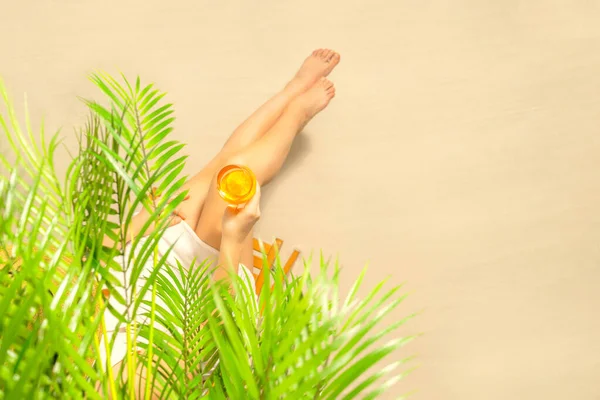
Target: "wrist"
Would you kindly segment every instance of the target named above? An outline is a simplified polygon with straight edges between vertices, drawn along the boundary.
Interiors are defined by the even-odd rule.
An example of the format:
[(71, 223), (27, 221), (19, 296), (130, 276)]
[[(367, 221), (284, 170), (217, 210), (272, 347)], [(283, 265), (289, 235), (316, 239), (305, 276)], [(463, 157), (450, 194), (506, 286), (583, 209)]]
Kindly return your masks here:
[(245, 238), (240, 233), (236, 232), (227, 231), (223, 231), (222, 234), (221, 241), (222, 245), (226, 244), (230, 246), (241, 246)]
[(219, 280), (224, 278), (228, 278), (231, 271), (237, 272), (238, 265), (240, 261), (241, 252), (242, 246), (237, 238), (229, 235), (223, 234), (222, 237), (219, 252), (219, 257), (218, 264), (220, 267), (215, 271), (214, 280)]

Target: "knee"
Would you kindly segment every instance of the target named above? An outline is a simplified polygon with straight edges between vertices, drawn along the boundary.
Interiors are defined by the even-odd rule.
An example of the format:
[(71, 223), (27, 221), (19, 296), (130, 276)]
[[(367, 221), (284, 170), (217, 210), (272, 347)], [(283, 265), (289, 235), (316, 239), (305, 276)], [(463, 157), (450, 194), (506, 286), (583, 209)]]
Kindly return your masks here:
[(265, 169), (261, 166), (257, 165), (256, 160), (252, 162), (243, 154), (236, 154), (229, 157), (225, 158), (220, 167), (214, 176), (214, 182), (216, 182), (219, 171), (224, 167), (228, 165), (238, 165), (248, 167), (254, 174), (257, 181), (259, 185), (264, 186), (271, 178), (265, 174)]
[(235, 154), (229, 156), (225, 158), (223, 164), (222, 162), (221, 168), (225, 167), (225, 166), (234, 164), (237, 165), (248, 166), (247, 160), (243, 157), (244, 156), (239, 154)]

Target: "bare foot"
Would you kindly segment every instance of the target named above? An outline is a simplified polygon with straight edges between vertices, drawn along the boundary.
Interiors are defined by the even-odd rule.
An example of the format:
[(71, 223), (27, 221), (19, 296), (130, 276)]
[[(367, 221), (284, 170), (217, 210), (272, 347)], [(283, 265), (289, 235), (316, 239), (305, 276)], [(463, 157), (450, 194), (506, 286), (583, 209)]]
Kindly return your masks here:
[(340, 55), (333, 50), (325, 49), (318, 49), (313, 52), (304, 62), (295, 76), (286, 87), (300, 93), (305, 91), (312, 87), (320, 78), (328, 76), (335, 67), (340, 62)]
[(290, 107), (297, 109), (302, 112), (307, 122), (326, 107), (335, 95), (335, 88), (333, 83), (326, 78), (322, 77), (308, 90), (304, 93), (300, 95), (290, 103)]

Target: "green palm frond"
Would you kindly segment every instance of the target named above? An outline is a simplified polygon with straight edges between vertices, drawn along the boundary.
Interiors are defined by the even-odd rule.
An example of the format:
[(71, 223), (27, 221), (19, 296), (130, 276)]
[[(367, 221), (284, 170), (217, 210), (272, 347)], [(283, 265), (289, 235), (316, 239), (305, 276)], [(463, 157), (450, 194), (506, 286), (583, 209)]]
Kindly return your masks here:
[[(44, 195), (31, 199), (34, 203), (33, 208), (28, 216), (30, 224), (37, 215), (37, 207), (41, 206), (42, 199), (47, 201), (45, 206), (47, 213), (42, 222), (41, 229), (48, 225), (53, 217), (57, 219), (54, 228), (58, 233), (64, 235), (68, 228), (69, 222), (62, 206), (64, 202), (63, 191), (60, 181), (56, 173), (53, 160), (55, 151), (59, 144), (58, 136), (54, 135), (47, 145), (43, 127), (39, 138), (40, 144), (36, 141), (29, 122), (27, 103), (25, 101), (25, 130), (19, 122), (14, 107), (2, 80), (0, 78), (0, 95), (5, 113), (0, 112), (0, 127), (6, 140), (9, 144), (13, 159), (9, 159), (7, 154), (0, 154), (0, 169), (3, 179), (10, 175), (15, 165), (19, 166), (20, 172), (15, 176), (16, 182), (12, 189), (13, 200), (19, 204), (25, 204), (32, 182), (36, 181)], [(53, 234), (49, 239), (55, 246), (59, 244)]]
[(0, 84), (9, 122), (2, 116), (0, 122), (4, 135), (11, 144), (15, 161), (12, 166), (4, 154), (0, 157), (4, 170), (0, 180), (0, 272), (2, 287), (0, 331), (0, 354), (2, 369), (0, 388), (10, 398), (30, 398), (32, 393), (44, 392), (57, 395), (67, 390), (77, 394), (92, 388), (88, 380), (96, 375), (85, 360), (89, 353), (81, 339), (88, 328), (87, 319), (91, 314), (90, 302), (83, 300), (91, 289), (90, 272), (93, 264), (67, 263), (64, 258), (77, 222), (71, 220), (62, 190), (52, 164), (58, 141), (56, 134), (47, 146), (42, 135), (42, 149), (35, 141), (32, 133), (27, 139), (17, 122), (14, 110), (4, 86)]
[[(27, 122), (28, 136), (20, 127), (4, 86), (0, 86), (8, 117), (0, 116), (0, 126), (11, 147), (14, 164), (5, 155), (1, 155), (2, 181), (0, 253), (2, 257), (2, 305), (6, 310), (15, 308), (10, 299), (17, 290), (23, 302), (12, 314), (7, 312), (0, 330), (26, 334), (20, 343), (17, 336), (2, 335), (3, 356), (16, 355), (14, 369), (4, 362), (3, 376), (21, 376), (9, 393), (23, 395), (40, 387), (27, 382), (44, 378), (55, 392), (86, 393), (93, 390), (97, 380), (108, 390), (106, 368), (92, 361), (100, 359), (97, 332), (102, 323), (102, 313), (107, 306), (125, 324), (131, 322), (143, 298), (153, 287), (152, 278), (139, 288), (137, 284), (145, 262), (155, 260), (157, 271), (166, 261), (156, 257), (156, 245), (168, 223), (168, 216), (183, 199), (185, 193), (177, 194), (185, 178), (173, 179), (183, 170), (184, 157), (174, 158), (182, 146), (172, 141), (166, 145), (164, 139), (172, 119), (164, 119), (165, 107), (155, 106), (162, 94), (155, 93), (141, 97), (138, 80), (138, 93), (130, 92), (133, 98), (110, 104), (111, 116), (105, 115), (97, 104), (89, 102), (92, 116), (79, 136), (79, 151), (69, 166), (63, 187), (54, 170), (53, 159), (59, 141), (55, 134), (47, 145), (42, 134), (41, 146), (37, 144)], [(123, 268), (113, 259), (119, 255), (116, 245), (126, 245), (125, 230), (131, 223), (135, 209), (140, 207), (149, 211), (149, 219), (142, 231), (157, 228), (141, 242), (137, 238), (133, 244), (136, 256), (127, 258)], [(99, 288), (110, 289), (111, 298), (126, 307), (126, 315), (119, 313), (113, 306), (102, 301)], [(27, 355), (33, 352), (39, 363), (52, 362), (48, 368), (29, 368)], [(146, 195), (155, 184), (163, 194), (158, 202)], [(116, 244), (109, 249), (102, 245), (106, 235)], [(130, 279), (123, 286), (117, 276), (124, 271)], [(132, 114), (144, 122), (142, 127), (133, 125)], [(44, 339), (33, 349), (32, 342), (42, 333)], [(1, 385), (3, 391), (11, 385), (8, 380)], [(25, 374), (17, 375), (18, 368), (24, 368)], [(119, 289), (125, 289), (125, 297), (119, 296)], [(38, 310), (34, 315), (29, 314), (30, 309)], [(101, 84), (101, 78), (96, 77), (94, 82)], [(126, 104), (127, 108), (119, 108), (119, 104)], [(18, 259), (18, 271), (13, 267)]]
[[(185, 267), (178, 263), (176, 268), (165, 268), (158, 274), (156, 283), (160, 306), (156, 305), (156, 324), (154, 354), (155, 373), (152, 384), (161, 394), (161, 398), (186, 398), (204, 391), (218, 360), (218, 355), (209, 330), (203, 328), (207, 320), (206, 314), (210, 309), (210, 266), (206, 262)], [(139, 336), (149, 342), (149, 324), (143, 324)], [(151, 302), (145, 301), (146, 310), (143, 314), (149, 322)], [(148, 348), (145, 343), (140, 346)]]
[[(152, 303), (150, 319), (154, 322), (156, 292), (155, 283), (159, 271), (165, 267), (168, 254), (158, 256), (158, 243), (168, 225), (170, 215), (185, 197), (186, 193), (178, 193), (187, 178), (179, 176), (184, 168), (186, 156), (177, 156), (183, 146), (175, 141), (167, 141), (168, 135), (172, 130), (172, 104), (159, 104), (164, 94), (149, 85), (142, 88), (139, 77), (133, 87), (124, 76), (122, 84), (108, 74), (100, 73), (90, 76), (92, 80), (108, 98), (110, 105), (106, 107), (96, 102), (85, 101), (91, 111), (101, 122), (105, 137), (92, 137), (94, 144), (87, 146), (94, 149), (93, 155), (113, 172), (112, 189), (115, 199), (111, 213), (115, 218), (118, 229), (113, 238), (123, 250), (129, 242), (130, 251), (121, 252), (116, 258), (120, 263), (112, 263), (115, 274), (121, 276), (121, 285), (106, 285), (112, 293), (121, 292), (125, 295), (112, 297), (126, 311), (123, 315), (112, 306), (108, 309), (120, 320), (116, 330), (124, 323), (135, 340), (138, 334), (135, 318), (141, 305), (148, 297)], [(135, 212), (142, 208), (148, 213), (148, 217), (139, 234), (131, 240), (127, 237)], [(159, 335), (151, 323), (148, 353), (152, 360), (154, 334)], [(153, 266), (153, 273), (146, 277), (141, 276), (148, 263)], [(161, 197), (157, 199), (152, 188), (156, 188)], [(149, 362), (146, 366), (150, 372), (153, 365)], [(116, 337), (115, 333), (111, 338), (111, 346)], [(134, 390), (130, 384), (129, 390)]]
[[(360, 285), (360, 279), (343, 306), (337, 307), (337, 296), (339, 268), (321, 259), (317, 276), (311, 277), (309, 265), (299, 277), (285, 277), (278, 259), (271, 276), (266, 273), (264, 287), (273, 289), (262, 291), (259, 302), (262, 312), (257, 314), (252, 304), (244, 298), (252, 292), (239, 277), (232, 277), (236, 297), (216, 286), (212, 288), (214, 305), (219, 314), (209, 316), (209, 323), (220, 358), (220, 379), (215, 379), (213, 393), (225, 393), (227, 398), (270, 399), (285, 398), (293, 394), (294, 398), (316, 398), (331, 399), (373, 396), (387, 387), (379, 383), (375, 392), (366, 392), (374, 383), (391, 374), (403, 363), (398, 361), (379, 371), (370, 372), (371, 368), (414, 337), (410, 336), (389, 340), (381, 345), (382, 339), (394, 332), (412, 316), (390, 326), (382, 326), (383, 319), (403, 301), (405, 296), (396, 297), (398, 287), (383, 291), (383, 285), (377, 285), (364, 300), (352, 299)], [(403, 373), (399, 372), (388, 381), (388, 385), (396, 381)]]

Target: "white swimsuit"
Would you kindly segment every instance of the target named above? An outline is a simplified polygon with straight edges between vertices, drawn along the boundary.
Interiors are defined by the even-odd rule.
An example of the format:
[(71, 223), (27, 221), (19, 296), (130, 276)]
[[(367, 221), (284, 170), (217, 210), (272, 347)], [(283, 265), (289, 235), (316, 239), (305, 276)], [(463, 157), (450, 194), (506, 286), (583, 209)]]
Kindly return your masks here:
[[(207, 259), (213, 266), (218, 264), (219, 251), (202, 241), (187, 223), (182, 222), (166, 229), (164, 234), (158, 243), (158, 249), (159, 257), (162, 257), (169, 248), (173, 247), (167, 259), (168, 264), (176, 266), (178, 261), (183, 267), (191, 265), (195, 261), (197, 265)], [(127, 336), (122, 323), (121, 328), (117, 334), (110, 358), (112, 367), (123, 359), (126, 354), (127, 344), (126, 340)], [(109, 341), (117, 326), (118, 320), (107, 310), (105, 314), (105, 322)], [(241, 263), (238, 269), (238, 274), (250, 287), (255, 288), (254, 275)], [(146, 263), (142, 275), (137, 282), (139, 287), (144, 284), (145, 278), (153, 269), (152, 255)], [(104, 348), (104, 339), (102, 339), (100, 346), (103, 365), (106, 365), (106, 354)], [(116, 309), (124, 314), (125, 308), (114, 300), (109, 303)], [(167, 305), (156, 297), (156, 303), (167, 309)], [(115, 276), (123, 283), (123, 274), (115, 272)], [(137, 247), (141, 248), (145, 239), (141, 239)], [(126, 254), (131, 251), (131, 243), (125, 250)], [(121, 295), (125, 296), (124, 289), (120, 289)], [(149, 290), (146, 295), (152, 296)], [(137, 321), (142, 322), (141, 317)], [(161, 329), (160, 325), (155, 328)], [(148, 296), (147, 300), (152, 299)], [(178, 274), (177, 270), (173, 271)]]

